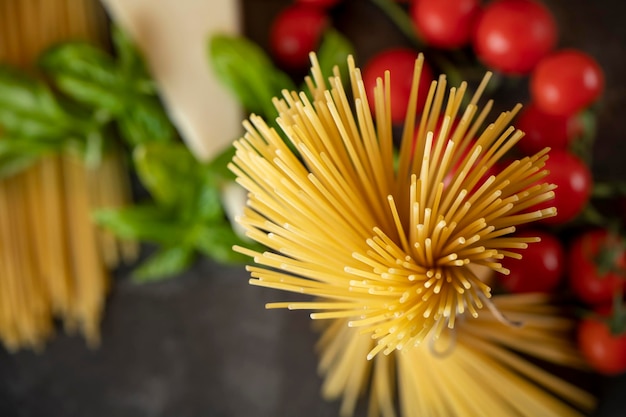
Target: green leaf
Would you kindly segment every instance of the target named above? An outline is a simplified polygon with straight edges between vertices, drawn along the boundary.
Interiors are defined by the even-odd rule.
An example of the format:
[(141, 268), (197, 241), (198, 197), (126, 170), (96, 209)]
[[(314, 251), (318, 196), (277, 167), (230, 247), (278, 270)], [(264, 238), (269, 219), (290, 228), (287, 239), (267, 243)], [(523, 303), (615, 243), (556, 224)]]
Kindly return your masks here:
[(120, 72), (126, 77), (134, 80), (134, 84), (138, 91), (148, 94), (157, 95), (157, 87), (155, 82), (151, 78), (143, 57), (138, 49), (127, 34), (114, 23), (111, 29), (111, 35)]
[(333, 75), (333, 69), (336, 65), (338, 67), (342, 76), (342, 82), (344, 86), (348, 86), (348, 76), (347, 59), (349, 55), (355, 55), (354, 47), (348, 39), (338, 31), (332, 28), (326, 30), (317, 53), (318, 60), (322, 73), (326, 79)]
[(243, 263), (251, 260), (249, 257), (234, 251), (232, 248), (234, 245), (238, 245), (248, 247), (252, 246), (260, 249), (260, 246), (244, 240), (235, 233), (229, 222), (221, 224), (209, 225), (203, 228), (201, 232), (197, 234), (196, 246), (200, 252), (216, 261), (226, 263)]
[(211, 223), (224, 219), (224, 213), (222, 208), (220, 192), (218, 188), (212, 183), (207, 182), (199, 189), (196, 207), (196, 214), (195, 216), (199, 222), (206, 222)]
[(47, 145), (47, 144), (5, 137), (0, 138), (0, 179), (8, 177), (17, 173), (27, 168), (37, 161), (43, 155), (51, 152), (57, 147), (53, 144)]
[(277, 113), (272, 103), (273, 98), (280, 95), (282, 89), (294, 90), (294, 84), (286, 74), (275, 67), (271, 60), (258, 45), (244, 37), (238, 37), (226, 35), (214, 35), (209, 39), (208, 55), (210, 64), (218, 79), (234, 93), (245, 108), (249, 111), (260, 115), (270, 120), (274, 119)]
[(182, 247), (163, 248), (145, 261), (133, 271), (132, 275), (134, 282), (143, 283), (160, 280), (178, 275), (190, 266), (195, 259), (194, 253), (193, 249)]
[(236, 177), (228, 168), (228, 164), (232, 161), (236, 151), (233, 145), (228, 146), (221, 152), (211, 160), (207, 166), (207, 172), (213, 179), (214, 183), (219, 183), (227, 181), (234, 181)]
[(134, 145), (146, 142), (164, 142), (173, 140), (176, 136), (176, 131), (158, 96), (158, 91), (156, 83), (150, 76), (143, 57), (128, 35), (117, 26), (113, 25), (111, 34), (117, 58), (119, 70), (135, 87), (136, 91), (146, 95), (139, 99), (137, 104), (130, 107), (118, 117), (118, 124), (123, 135), (129, 144)]
[(170, 212), (161, 207), (151, 204), (145, 204), (113, 209), (100, 209), (95, 211), (92, 215), (95, 223), (109, 230), (122, 239), (143, 241), (170, 245), (184, 241), (186, 229), (178, 223), (174, 215)]
[(172, 123), (167, 115), (164, 111), (160, 102), (156, 97), (146, 97), (137, 101), (136, 105), (131, 106), (124, 112), (117, 117), (118, 126), (122, 135), (127, 143), (132, 146), (136, 146), (144, 143), (159, 142), (171, 142), (176, 136), (176, 131)]
[(117, 33), (115, 39), (120, 55), (118, 61), (100, 49), (86, 42), (65, 42), (49, 49), (40, 56), (39, 64), (53, 79), (61, 91), (73, 99), (92, 108), (101, 117), (105, 119), (115, 118), (125, 141), (132, 146), (146, 142), (162, 142), (174, 140), (176, 132), (157, 94), (154, 83), (148, 76), (138, 53), (121, 33)]
[(119, 71), (113, 58), (102, 50), (89, 43), (76, 41), (77, 42), (65, 42), (50, 48), (40, 55), (38, 63), (55, 82), (60, 89), (69, 96), (78, 101), (100, 109), (105, 109), (114, 114), (121, 114), (127, 106), (128, 96), (132, 96), (131, 86), (126, 83)]
[(137, 172), (141, 181), (157, 203), (169, 207), (193, 207), (202, 180), (200, 176), (201, 171), (199, 163), (183, 143), (149, 143), (136, 147), (133, 152), (133, 158)]
[(30, 76), (14, 68), (3, 66), (0, 70), (0, 123), (5, 142), (2, 146), (2, 175), (14, 173), (30, 164), (44, 153), (65, 150), (79, 151), (91, 167), (99, 162), (104, 145), (103, 136), (105, 134), (102, 122), (81, 110), (59, 101), (48, 86), (38, 79)]
[(60, 104), (50, 90), (44, 83), (17, 70), (6, 66), (0, 66), (0, 124), (4, 133), (12, 136), (26, 139), (56, 141), (60, 147), (63, 140), (72, 135), (80, 135), (93, 128), (91, 124), (71, 116)]

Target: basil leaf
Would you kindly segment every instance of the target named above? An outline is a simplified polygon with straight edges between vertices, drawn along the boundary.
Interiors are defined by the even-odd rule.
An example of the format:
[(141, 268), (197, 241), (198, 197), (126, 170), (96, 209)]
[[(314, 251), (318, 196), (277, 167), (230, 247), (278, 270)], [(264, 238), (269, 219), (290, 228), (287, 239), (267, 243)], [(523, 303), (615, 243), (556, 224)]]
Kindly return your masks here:
[(111, 36), (120, 72), (123, 76), (134, 80), (136, 90), (143, 93), (153, 95), (157, 95), (157, 88), (156, 83), (152, 80), (148, 71), (143, 57), (130, 38), (130, 37), (115, 24), (111, 28)]
[(294, 90), (294, 84), (286, 74), (275, 67), (271, 60), (259, 46), (244, 37), (237, 37), (225, 35), (215, 35), (209, 39), (208, 55), (213, 71), (220, 81), (234, 93), (242, 104), (248, 111), (261, 115), (270, 120), (274, 119), (277, 113), (272, 103), (272, 98), (280, 95), (282, 89)]
[(222, 207), (220, 191), (216, 186), (211, 183), (205, 183), (200, 189), (198, 193), (196, 207), (196, 212), (194, 217), (200, 222), (206, 222), (211, 223), (223, 220), (225, 215)]
[(121, 135), (130, 146), (136, 146), (143, 143), (158, 142), (171, 142), (176, 136), (176, 131), (172, 123), (167, 115), (164, 111), (158, 99), (154, 97), (146, 97), (137, 101), (136, 105), (131, 106), (116, 118)]
[(221, 152), (211, 160), (207, 166), (207, 173), (213, 180), (217, 184), (227, 181), (234, 181), (236, 177), (234, 173), (228, 169), (228, 165), (232, 160), (235, 154), (236, 150), (233, 145), (228, 146)]
[(178, 242), (182, 242), (185, 237), (185, 228), (180, 226), (173, 214), (162, 207), (151, 204), (145, 204), (113, 209), (100, 209), (93, 212), (92, 216), (95, 223), (109, 230), (122, 239), (146, 241), (168, 245)]
[(142, 283), (160, 280), (174, 276), (180, 273), (189, 267), (195, 259), (194, 252), (192, 249), (183, 247), (173, 247), (162, 249), (142, 263), (140, 266), (133, 270), (132, 277), (135, 282)]
[(85, 42), (66, 42), (49, 49), (40, 56), (39, 64), (53, 79), (61, 91), (80, 103), (91, 106), (102, 119), (116, 118), (121, 135), (131, 147), (146, 142), (164, 142), (173, 140), (176, 136), (176, 131), (156, 93), (156, 88), (145, 72), (141, 58), (122, 35), (116, 35), (120, 54), (119, 61), (92, 45)]
[(49, 144), (37, 142), (33, 143), (30, 141), (12, 138), (4, 137), (0, 139), (0, 179), (8, 177), (17, 173), (29, 167), (40, 158), (44, 154), (52, 152), (55, 148), (54, 144)]
[(157, 203), (169, 207), (194, 208), (195, 199), (201, 183), (200, 174), (200, 165), (185, 145), (181, 143), (150, 143), (135, 147), (133, 154), (134, 165), (141, 181)]
[(249, 257), (234, 251), (232, 248), (235, 245), (239, 245), (249, 247), (253, 245), (251, 242), (243, 241), (233, 230), (230, 224), (226, 222), (223, 224), (209, 225), (202, 229), (202, 233), (197, 234), (196, 246), (202, 254), (211, 258), (216, 261), (224, 263), (241, 263), (250, 261)]
[(132, 86), (127, 84), (120, 74), (112, 57), (107, 54), (102, 50), (86, 42), (64, 42), (45, 51), (40, 56), (38, 61), (39, 65), (46, 73), (52, 77), (58, 88), (69, 96), (78, 101), (100, 109), (105, 109), (113, 114), (120, 114), (127, 108), (128, 96), (132, 96)]
[(86, 132), (95, 128), (92, 124), (77, 117), (72, 117), (61, 105), (56, 99), (52, 92), (44, 83), (17, 70), (6, 66), (0, 66), (0, 124), (5, 134), (26, 139), (46, 140), (51, 142), (56, 141), (61, 145), (61, 141), (72, 135), (81, 136)]
[(24, 170), (30, 167), (39, 159), (40, 155), (29, 153), (20, 153), (22, 154), (5, 155), (0, 153), (0, 180), (15, 175)]
[(113, 24), (111, 34), (117, 58), (117, 63), (120, 73), (127, 79), (131, 80), (136, 92), (144, 94), (135, 105), (128, 107), (118, 118), (118, 125), (123, 136), (133, 146), (141, 143), (154, 141), (163, 142), (173, 140), (176, 136), (176, 131), (159, 98), (156, 82), (151, 78), (145, 64), (144, 58), (126, 33)]

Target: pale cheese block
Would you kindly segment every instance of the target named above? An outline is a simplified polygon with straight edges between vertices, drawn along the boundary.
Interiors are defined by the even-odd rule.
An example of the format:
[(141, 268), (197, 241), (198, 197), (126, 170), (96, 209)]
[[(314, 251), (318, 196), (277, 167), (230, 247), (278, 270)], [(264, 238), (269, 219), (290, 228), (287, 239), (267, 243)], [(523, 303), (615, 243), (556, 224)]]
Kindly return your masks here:
[[(201, 161), (209, 161), (242, 134), (243, 111), (233, 95), (219, 83), (210, 66), (207, 53), (209, 36), (215, 33), (240, 34), (240, 6), (238, 0), (101, 0), (115, 22), (128, 33), (144, 55), (152, 75), (157, 83), (171, 119), (192, 153)], [(242, 214), (246, 199), (246, 191), (236, 183), (224, 184), (222, 191), (222, 202), (233, 228), (240, 236), (245, 237), (245, 231), (234, 219)]]
[(242, 134), (242, 110), (235, 98), (215, 77), (208, 61), (207, 50), (209, 36), (214, 33), (240, 34), (240, 8), (238, 0), (102, 0), (103, 5), (117, 24), (128, 33), (144, 55), (152, 75), (157, 83), (169, 115), (188, 147), (200, 161), (207, 161), (223, 150)]

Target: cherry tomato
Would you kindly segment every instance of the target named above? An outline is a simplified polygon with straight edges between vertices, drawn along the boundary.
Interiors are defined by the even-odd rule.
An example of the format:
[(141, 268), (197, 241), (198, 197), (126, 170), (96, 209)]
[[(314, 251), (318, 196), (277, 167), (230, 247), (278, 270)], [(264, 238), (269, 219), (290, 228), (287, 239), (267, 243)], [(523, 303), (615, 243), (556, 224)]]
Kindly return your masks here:
[(516, 126), (526, 134), (517, 144), (518, 149), (525, 155), (532, 155), (546, 147), (549, 147), (554, 150), (563, 150), (567, 149), (571, 141), (581, 133), (582, 129), (582, 125), (577, 116), (573, 115), (569, 116), (555, 115), (546, 113), (540, 110), (533, 102), (520, 113)]
[(328, 9), (333, 7), (337, 5), (337, 4), (341, 2), (341, 0), (295, 0), (296, 3), (298, 3), (312, 6), (324, 9)]
[[(369, 60), (363, 68), (362, 76), (371, 112), (375, 115), (374, 90), (378, 77), (383, 78), (386, 70), (390, 71), (390, 84), (391, 118), (393, 123), (398, 124), (402, 123), (405, 119), (411, 88), (415, 63), (419, 52), (409, 48), (391, 48), (378, 53)], [(430, 85), (433, 79), (432, 70), (424, 63), (419, 83), (417, 110), (419, 114), (423, 109)]]
[(577, 298), (586, 303), (593, 305), (607, 304), (612, 302), (614, 295), (624, 289), (624, 276), (616, 271), (626, 269), (626, 252), (617, 239), (605, 229), (595, 229), (584, 233), (576, 237), (571, 243), (568, 254), (569, 281), (570, 287)]
[(539, 237), (542, 241), (530, 243), (526, 249), (515, 251), (522, 255), (522, 259), (508, 258), (501, 259), (502, 266), (510, 270), (510, 274), (506, 276), (502, 275), (500, 280), (504, 288), (513, 293), (542, 292), (551, 292), (560, 284), (565, 268), (565, 250), (560, 240), (555, 236), (545, 231), (539, 230), (527, 229), (516, 233), (516, 236), (525, 237)]
[(546, 7), (534, 0), (498, 0), (487, 5), (478, 20), (473, 40), (473, 44), (476, 54), (487, 66), (504, 73), (517, 74), (528, 74), (540, 60), (550, 52), (556, 44), (557, 36), (556, 24), (552, 15)]
[(549, 153), (549, 158), (546, 162), (545, 168), (550, 173), (540, 181), (550, 183), (557, 185), (554, 199), (545, 202), (532, 207), (532, 210), (554, 207), (557, 209), (557, 216), (549, 217), (541, 220), (542, 223), (554, 225), (559, 224), (563, 224), (575, 218), (582, 210), (589, 200), (592, 186), (592, 175), (587, 165), (576, 156), (569, 152), (562, 150), (556, 150)]
[(411, 5), (410, 15), (418, 33), (428, 44), (440, 48), (457, 48), (469, 43), (473, 26), (480, 10), (479, 0), (417, 0)]
[(584, 319), (579, 323), (577, 333), (578, 346), (582, 354), (590, 365), (598, 372), (607, 375), (617, 375), (626, 372), (626, 333), (612, 334), (609, 326), (606, 321), (596, 317), (590, 317)]
[(567, 116), (578, 112), (592, 103), (600, 96), (604, 87), (604, 74), (598, 63), (590, 56), (580, 51), (572, 49), (567, 49), (552, 54), (543, 59), (534, 70), (530, 79), (530, 90), (532, 98), (538, 107), (544, 112), (554, 114)]
[(294, 4), (282, 10), (273, 21), (270, 30), (270, 49), (274, 57), (280, 65), (293, 70), (308, 68), (309, 64), (309, 53), (317, 49), (322, 33), (329, 23), (328, 17), (325, 12), (317, 8), (298, 4)]

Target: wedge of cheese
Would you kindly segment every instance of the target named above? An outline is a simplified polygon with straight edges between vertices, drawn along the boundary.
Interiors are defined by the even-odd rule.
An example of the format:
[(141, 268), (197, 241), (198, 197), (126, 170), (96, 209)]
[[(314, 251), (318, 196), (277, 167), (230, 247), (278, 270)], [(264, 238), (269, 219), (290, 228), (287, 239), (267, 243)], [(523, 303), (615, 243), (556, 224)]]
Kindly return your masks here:
[(242, 134), (241, 124), (243, 113), (235, 99), (217, 80), (212, 72), (207, 56), (207, 45), (210, 34), (219, 32), (233, 35), (240, 33), (240, 7), (237, 0), (101, 0), (114, 21), (128, 33), (143, 53), (152, 74), (157, 83), (171, 119), (176, 126), (187, 145), (199, 160), (208, 161)]

